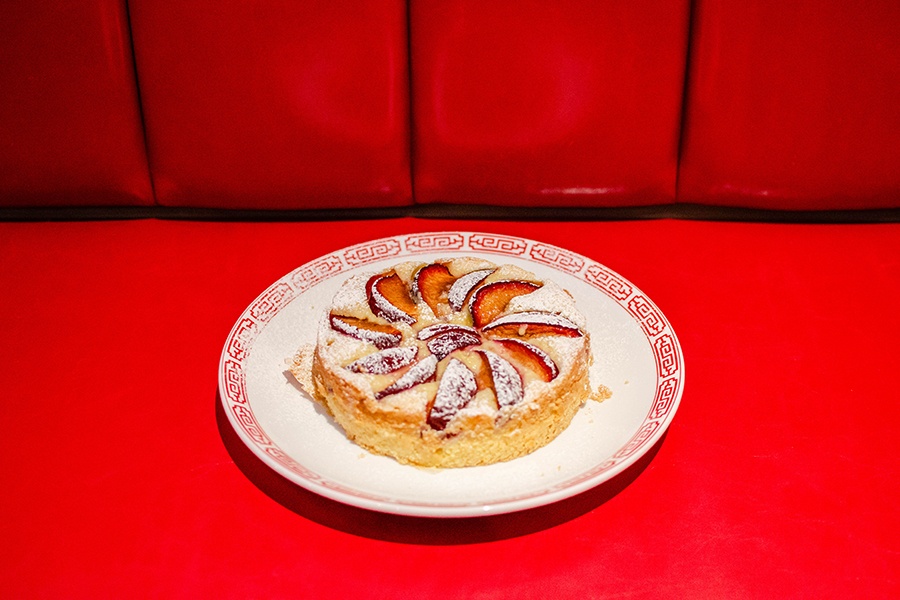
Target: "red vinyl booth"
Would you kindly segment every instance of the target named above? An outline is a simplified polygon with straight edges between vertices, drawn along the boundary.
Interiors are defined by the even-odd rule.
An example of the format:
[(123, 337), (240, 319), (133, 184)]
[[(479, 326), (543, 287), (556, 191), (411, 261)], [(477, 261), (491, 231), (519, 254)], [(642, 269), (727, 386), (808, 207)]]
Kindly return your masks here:
[[(897, 372), (900, 311), (900, 3), (815, 1), (473, 2), (251, 2), (92, 0), (54, 3), (6, 2), (0, 9), (0, 312), (0, 379), (4, 384), (2, 589), (7, 597), (650, 598), (898, 598), (900, 563)], [(537, 240), (603, 264), (643, 289), (678, 334), (688, 374), (677, 415), (653, 449), (623, 473), (572, 497), (519, 511), (468, 518), (436, 518), (370, 510), (324, 497), (284, 478), (249, 451), (223, 413), (217, 374), (224, 341), (244, 309), (272, 283), (299, 266), (345, 248), (383, 237), (462, 230)]]

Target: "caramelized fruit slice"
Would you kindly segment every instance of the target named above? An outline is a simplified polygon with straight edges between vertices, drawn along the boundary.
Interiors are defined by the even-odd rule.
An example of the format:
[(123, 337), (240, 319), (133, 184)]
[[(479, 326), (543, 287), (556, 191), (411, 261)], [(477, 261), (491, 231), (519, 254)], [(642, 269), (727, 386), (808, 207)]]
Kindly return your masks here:
[(484, 333), (502, 337), (516, 336), (521, 337), (529, 337), (549, 334), (570, 337), (579, 337), (583, 335), (579, 328), (571, 321), (559, 315), (539, 312), (524, 312), (507, 315), (491, 322), (482, 329)]
[(490, 351), (480, 350), (479, 352), (485, 357), (488, 363), (493, 387), (498, 404), (500, 408), (514, 405), (521, 401), (524, 396), (524, 387), (522, 379), (515, 367), (507, 360)]
[(450, 288), (456, 279), (444, 264), (434, 263), (422, 268), (417, 272), (413, 282), (416, 294), (428, 305), (436, 316), (441, 317), (449, 313), (447, 298)]
[(474, 328), (468, 326), (449, 323), (437, 323), (420, 330), (416, 337), (421, 340), (428, 340), (427, 348), (441, 360), (455, 350), (481, 344), (481, 339)]
[(465, 364), (455, 358), (451, 358), (448, 363), (442, 375), (435, 398), (428, 413), (427, 422), (434, 430), (444, 430), (455, 414), (467, 405), (474, 396), (477, 390), (475, 376)]
[(477, 345), (481, 343), (481, 336), (473, 333), (460, 329), (446, 332), (433, 337), (427, 342), (428, 349), (441, 360), (451, 353), (457, 350)]
[(381, 399), (386, 396), (404, 391), (422, 383), (428, 382), (434, 378), (436, 372), (437, 360), (437, 356), (430, 355), (416, 363), (393, 383), (384, 389), (375, 394), (375, 399)]
[(380, 374), (385, 374), (393, 372), (413, 362), (417, 355), (419, 349), (415, 346), (389, 348), (369, 355), (352, 362), (345, 367), (351, 371), (359, 373)]
[(461, 277), (454, 282), (448, 293), (448, 303), (454, 311), (460, 311), (465, 304), (467, 298), (472, 290), (494, 271), (493, 269), (484, 269), (471, 272)]
[(377, 348), (382, 349), (398, 346), (402, 339), (400, 331), (389, 325), (381, 324), (350, 316), (344, 316), (332, 313), (329, 316), (330, 325), (333, 329), (356, 339), (374, 344)]
[(490, 323), (504, 310), (512, 298), (530, 293), (540, 288), (539, 284), (529, 282), (513, 280), (506, 280), (489, 284), (477, 290), (474, 295), (471, 304), (471, 311), (475, 328), (481, 328)]
[(473, 372), (475, 376), (477, 390), (488, 389), (493, 389), (492, 379), (489, 365), (487, 359), (481, 351), (471, 352), (467, 357), (467, 365)]
[(545, 382), (554, 380), (559, 372), (557, 365), (547, 353), (540, 348), (527, 342), (515, 339), (497, 339), (493, 341), (502, 347), (505, 354), (517, 364), (536, 374), (539, 379)]
[(403, 322), (409, 324), (416, 323), (417, 311), (416, 306), (410, 296), (406, 285), (395, 272), (391, 271), (387, 274), (382, 274), (371, 277), (367, 283), (367, 294), (370, 308), (375, 315), (391, 322)]
[(419, 340), (427, 340), (440, 334), (451, 332), (467, 332), (473, 334), (477, 334), (476, 330), (472, 327), (450, 323), (437, 323), (421, 329), (417, 335)]

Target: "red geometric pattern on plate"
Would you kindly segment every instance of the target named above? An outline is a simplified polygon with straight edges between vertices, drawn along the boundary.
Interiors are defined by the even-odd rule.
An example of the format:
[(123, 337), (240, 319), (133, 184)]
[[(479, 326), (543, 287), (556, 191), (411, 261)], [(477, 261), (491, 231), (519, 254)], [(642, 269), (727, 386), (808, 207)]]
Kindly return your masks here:
[(226, 360), (223, 365), (224, 369), (225, 391), (226, 397), (233, 402), (244, 404), (247, 402), (245, 384), (243, 376), (242, 365), (234, 360)]
[(637, 318), (641, 326), (648, 335), (653, 336), (657, 335), (665, 329), (665, 324), (660, 314), (648, 300), (647, 298), (641, 295), (636, 295), (628, 302), (627, 307), (628, 311)]
[(652, 409), (650, 410), (649, 418), (654, 419), (659, 419), (665, 416), (669, 411), (673, 405), (677, 390), (679, 379), (674, 377), (662, 381), (658, 386)]
[(272, 457), (285, 466), (299, 474), (307, 476), (312, 474), (283, 451), (276, 446), (271, 446), (266, 448), (265, 447), (265, 452)]
[(613, 456), (614, 459), (623, 459), (628, 457), (642, 446), (646, 441), (652, 437), (655, 432), (660, 426), (661, 421), (651, 421), (644, 424), (634, 436), (617, 452)]
[(533, 259), (539, 262), (556, 267), (561, 270), (571, 273), (577, 273), (584, 267), (584, 260), (577, 256), (554, 246), (549, 246), (544, 244), (536, 243), (531, 250), (530, 254)]
[(587, 269), (585, 273), (585, 278), (587, 282), (600, 289), (613, 298), (622, 301), (628, 298), (633, 292), (632, 286), (621, 279), (613, 273), (600, 265), (592, 264)]
[(470, 243), (471, 249), (477, 251), (479, 250), (488, 252), (505, 254), (510, 255), (522, 255), (525, 253), (527, 246), (526, 242), (520, 239), (498, 235), (486, 234), (473, 234), (470, 239)]
[[(619, 461), (615, 459), (610, 458), (601, 464), (597, 469), (590, 471), (587, 475), (583, 480), (586, 480), (615, 466)], [(565, 483), (568, 484), (568, 482)]]
[(296, 290), (303, 291), (323, 280), (328, 278), (340, 272), (343, 268), (343, 264), (337, 255), (329, 255), (306, 265), (291, 275), (291, 282)]
[(282, 282), (273, 286), (260, 298), (250, 307), (250, 314), (261, 323), (265, 323), (279, 311), (288, 301), (294, 297), (293, 289), (286, 283)]
[(412, 235), (405, 237), (405, 245), (408, 250), (412, 252), (419, 252), (433, 250), (457, 250), (462, 248), (465, 240), (459, 233), (443, 232), (438, 233)]
[(361, 244), (350, 248), (345, 252), (344, 257), (348, 264), (352, 266), (357, 266), (399, 254), (401, 251), (401, 245), (396, 239), (383, 239)]
[(244, 318), (238, 324), (228, 346), (227, 354), (237, 361), (242, 361), (246, 359), (249, 348), (257, 332), (257, 326), (255, 322), (248, 318)]
[(238, 422), (247, 434), (258, 444), (267, 445), (271, 444), (271, 442), (255, 419), (253, 412), (249, 407), (242, 405), (232, 405), (231, 408)]
[(657, 371), (660, 378), (667, 378), (675, 374), (679, 369), (677, 348), (671, 335), (666, 333), (653, 341), (654, 352), (657, 365)]

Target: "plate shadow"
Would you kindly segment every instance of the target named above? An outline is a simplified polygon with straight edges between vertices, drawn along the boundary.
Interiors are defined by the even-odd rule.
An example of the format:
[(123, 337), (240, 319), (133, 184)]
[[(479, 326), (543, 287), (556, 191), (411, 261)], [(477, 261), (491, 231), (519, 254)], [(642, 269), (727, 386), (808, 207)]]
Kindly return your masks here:
[(426, 545), (455, 545), (492, 542), (526, 535), (551, 528), (579, 517), (603, 505), (630, 485), (648, 466), (665, 440), (665, 435), (634, 464), (612, 479), (577, 495), (551, 504), (510, 513), (478, 517), (452, 518), (419, 517), (389, 514), (348, 505), (316, 494), (290, 481), (274, 471), (254, 454), (242, 441), (229, 422), (217, 389), (216, 398), (216, 419), (221, 439), (238, 469), (261, 491), (275, 501), (296, 514), (330, 528), (354, 535), (390, 542)]

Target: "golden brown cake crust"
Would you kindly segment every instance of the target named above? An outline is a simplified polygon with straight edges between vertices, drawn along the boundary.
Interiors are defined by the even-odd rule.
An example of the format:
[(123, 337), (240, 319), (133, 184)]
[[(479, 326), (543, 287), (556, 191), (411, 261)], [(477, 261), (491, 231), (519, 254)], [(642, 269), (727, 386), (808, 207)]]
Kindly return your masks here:
[[(497, 265), (478, 259), (448, 259), (427, 263), (402, 263), (384, 271), (346, 280), (319, 324), (316, 348), (297, 354), (290, 369), (298, 380), (329, 412), (351, 440), (370, 451), (395, 458), (398, 462), (429, 467), (459, 467), (489, 464), (521, 457), (549, 443), (568, 426), (579, 408), (591, 394), (588, 370), (591, 363), (590, 339), (583, 319), (570, 295), (552, 281), (542, 281), (532, 273), (510, 265)], [(460, 302), (460, 287), (481, 276)], [(399, 381), (405, 377), (415, 382), (406, 387)]]

